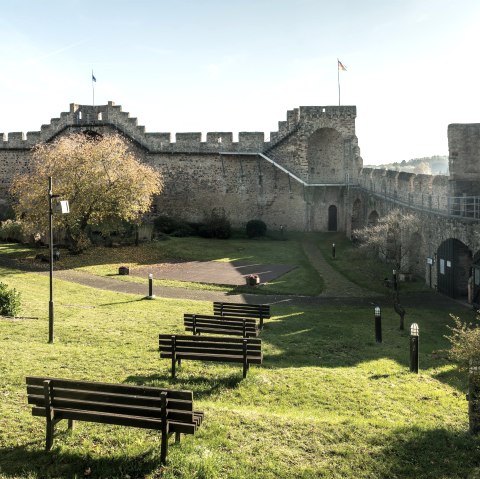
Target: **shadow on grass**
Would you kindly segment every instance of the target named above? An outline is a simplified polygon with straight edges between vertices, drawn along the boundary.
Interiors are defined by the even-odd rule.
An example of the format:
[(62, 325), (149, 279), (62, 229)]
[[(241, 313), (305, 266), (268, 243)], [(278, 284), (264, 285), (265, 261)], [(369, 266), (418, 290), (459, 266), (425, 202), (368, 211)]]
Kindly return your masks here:
[(237, 372), (227, 376), (220, 377), (216, 376), (202, 377), (187, 376), (188, 372), (184, 371), (184, 378), (182, 375), (182, 369), (185, 363), (182, 363), (181, 367), (177, 369), (177, 377), (174, 379), (171, 378), (170, 372), (163, 374), (158, 374), (146, 376), (128, 376), (124, 382), (128, 384), (157, 387), (164, 387), (177, 389), (194, 390), (194, 400), (208, 398), (219, 393), (225, 389), (235, 389), (243, 380), (241, 366)]
[(444, 429), (424, 430), (418, 427), (395, 430), (393, 435), (381, 444), (372, 444), (374, 450), (380, 446), (383, 450), (378, 457), (373, 458), (381, 464), (381, 468), (384, 472), (375, 477), (427, 479), (450, 478), (480, 478), (480, 457), (479, 452), (480, 442), (478, 438), (465, 432), (454, 432)]
[[(399, 331), (399, 317), (388, 302), (382, 303), (382, 330), (383, 342), (379, 344), (375, 342), (373, 306), (371, 308), (346, 306), (342, 307), (327, 306), (316, 308), (305, 308), (301, 311), (292, 308), (285, 314), (267, 322), (260, 336), (263, 341), (264, 360), (263, 365), (270, 368), (303, 367), (307, 366), (332, 368), (345, 367), (352, 367), (362, 363), (384, 359), (390, 359), (403, 366), (408, 370), (410, 357), (409, 327), (412, 322), (420, 324), (420, 370), (434, 369), (453, 364), (449, 359), (447, 350), (450, 344), (444, 336), (450, 333), (447, 327), (450, 323), (449, 312), (458, 311), (461, 306), (436, 294), (428, 295), (422, 294), (404, 298), (407, 311), (404, 331)], [(459, 372), (452, 369), (451, 371), (438, 373), (436, 378), (460, 390), (464, 389), (464, 380)], [(474, 313), (465, 308), (462, 314), (465, 320)]]
[[(159, 451), (155, 451), (153, 456), (152, 450), (137, 456), (121, 457), (104, 456), (100, 458), (80, 453), (75, 454), (60, 452), (54, 445), (53, 449), (49, 453), (40, 448), (34, 449), (28, 445), (9, 448), (0, 448), (0, 472), (3, 477), (10, 478), (29, 477), (48, 478), (52, 477), (76, 479), (82, 477), (98, 478), (103, 477), (143, 477), (160, 468), (160, 462)], [(175, 447), (171, 440), (168, 447)]]

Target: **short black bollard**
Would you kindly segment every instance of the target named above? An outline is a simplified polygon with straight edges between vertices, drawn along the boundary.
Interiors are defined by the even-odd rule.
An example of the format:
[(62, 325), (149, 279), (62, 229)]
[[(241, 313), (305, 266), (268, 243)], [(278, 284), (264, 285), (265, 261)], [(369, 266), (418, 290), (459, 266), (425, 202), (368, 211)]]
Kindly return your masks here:
[(377, 343), (382, 343), (382, 336), (381, 315), (381, 310), (379, 306), (375, 306), (374, 314), (375, 318), (375, 339)]
[(398, 290), (397, 275), (397, 271), (395, 270), (393, 270), (393, 287), (394, 291), (396, 291)]
[(417, 323), (413, 323), (410, 328), (410, 371), (413, 372), (418, 373), (419, 365), (419, 328)]
[(149, 290), (148, 294), (147, 299), (154, 299), (155, 297), (155, 295), (153, 293), (153, 275), (151, 272), (148, 276), (149, 280)]
[(335, 259), (336, 255), (336, 250), (335, 243), (333, 243), (332, 246), (332, 258)]

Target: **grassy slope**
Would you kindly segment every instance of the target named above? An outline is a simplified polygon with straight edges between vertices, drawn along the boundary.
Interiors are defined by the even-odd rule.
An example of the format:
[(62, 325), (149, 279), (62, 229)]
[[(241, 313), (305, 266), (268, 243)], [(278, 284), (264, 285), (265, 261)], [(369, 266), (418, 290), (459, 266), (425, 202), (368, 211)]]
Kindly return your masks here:
[[(241, 366), (185, 361), (175, 382), (169, 379), (169, 361), (157, 358), (157, 333), (182, 331), (182, 312), (209, 312), (209, 303), (171, 300), (143, 301), (134, 296), (105, 292), (63, 282), (55, 283), (56, 344), (47, 345), (47, 317), (48, 277), (0, 269), (0, 280), (22, 291), (25, 314), (39, 319), (15, 321), (0, 319), (0, 395), (0, 477), (80, 477), (90, 469), (91, 477), (206, 478), (477, 478), (480, 473), (480, 441), (467, 434), (467, 406), (462, 389), (463, 382), (442, 352), (449, 310), (424, 306), (411, 311), (408, 319), (419, 321), (422, 332), (420, 355), (421, 374), (408, 373), (408, 338), (398, 332), (395, 313), (383, 308), (384, 344), (374, 344), (371, 309), (330, 306), (302, 309), (274, 307), (275, 316), (263, 330), (264, 366), (252, 367), (246, 380), (241, 379)], [(24, 376), (32, 374), (193, 389), (196, 407), (205, 411), (205, 421), (197, 435), (170, 447), (168, 468), (162, 473), (158, 464), (160, 443), (156, 432), (104, 425), (80, 423), (72, 434), (60, 433), (50, 454), (44, 452), (44, 420), (32, 417), (26, 399)], [(468, 309), (450, 309), (466, 317)], [(65, 424), (59, 423), (59, 431), (65, 431)]]
[[(367, 286), (371, 290), (380, 293), (386, 292), (383, 282), (384, 278), (392, 279), (392, 265), (378, 261), (367, 260), (364, 252), (358, 248), (354, 247), (343, 233), (320, 233), (316, 235), (316, 243), (323, 255), (330, 265), (355, 284), (362, 286)], [(426, 292), (431, 290), (425, 286), (424, 281), (419, 279), (418, 281), (400, 283), (400, 292)], [(335, 259), (332, 258), (332, 243), (335, 243)]]
[[(323, 281), (309, 263), (301, 246), (301, 237), (291, 234), (288, 241), (278, 241), (266, 239), (252, 240), (245, 239), (213, 240), (198, 238), (172, 238), (166, 241), (116, 248), (95, 247), (88, 250), (81, 255), (73, 256), (62, 250), (60, 261), (55, 264), (55, 268), (76, 268), (96, 275), (113, 277), (125, 281), (145, 282), (145, 278), (136, 278), (132, 276), (116, 276), (119, 266), (124, 265), (131, 267), (171, 261), (213, 261), (228, 262), (239, 260), (263, 264), (287, 264), (297, 266), (294, 270), (268, 283), (255, 288), (236, 287), (163, 280), (154, 280), (158, 285), (225, 291), (257, 293), (317, 295), (322, 291)], [(0, 244), (0, 253), (30, 264), (38, 251), (13, 244)], [(47, 254), (47, 249), (41, 251)]]

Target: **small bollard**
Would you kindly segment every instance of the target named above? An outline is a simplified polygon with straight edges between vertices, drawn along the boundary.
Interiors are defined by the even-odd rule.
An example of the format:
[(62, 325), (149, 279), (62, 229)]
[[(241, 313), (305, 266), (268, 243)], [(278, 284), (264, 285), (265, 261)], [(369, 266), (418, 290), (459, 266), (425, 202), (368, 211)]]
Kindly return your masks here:
[(151, 272), (148, 276), (149, 282), (149, 290), (148, 294), (147, 299), (154, 299), (155, 297), (155, 295), (153, 293), (153, 275)]
[(375, 318), (375, 339), (377, 343), (382, 343), (382, 336), (381, 315), (381, 310), (379, 306), (375, 306), (374, 314)]
[(394, 291), (397, 291), (398, 287), (397, 280), (397, 271), (394, 269), (392, 273), (393, 275), (393, 287)]
[(417, 323), (413, 323), (410, 328), (410, 372), (418, 373), (419, 363), (419, 328)]
[(335, 259), (336, 255), (336, 250), (335, 243), (333, 243), (332, 246), (332, 258)]

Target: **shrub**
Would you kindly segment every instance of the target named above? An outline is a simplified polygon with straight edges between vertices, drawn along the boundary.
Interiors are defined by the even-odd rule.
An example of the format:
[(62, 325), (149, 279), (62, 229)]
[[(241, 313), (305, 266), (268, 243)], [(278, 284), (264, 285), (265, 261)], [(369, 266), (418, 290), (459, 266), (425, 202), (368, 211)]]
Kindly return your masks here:
[(259, 237), (266, 236), (267, 226), (262, 220), (250, 220), (246, 225), (246, 233), (249, 238)]
[(19, 313), (20, 309), (20, 293), (13, 289), (9, 289), (7, 285), (0, 282), (0, 315), (7, 316), (15, 316)]
[(8, 219), (2, 222), (0, 226), (0, 240), (6, 241), (21, 242), (23, 237), (22, 231), (22, 227), (20, 222), (12, 219)]
[(232, 232), (231, 225), (230, 221), (228, 220), (223, 212), (220, 213), (213, 209), (209, 214), (207, 214), (204, 222), (199, 228), (198, 232), (200, 236), (207, 238), (227, 239), (231, 237)]
[(166, 234), (170, 234), (174, 232), (179, 226), (179, 221), (166, 215), (156, 217), (153, 222), (155, 231)]
[(466, 369), (471, 361), (476, 364), (480, 364), (480, 327), (478, 323), (479, 318), (477, 315), (477, 324), (467, 323), (464, 322), (458, 317), (451, 315), (455, 325), (449, 328), (453, 334), (445, 337), (451, 342), (451, 348), (449, 352), (450, 357), (457, 362), (461, 369)]

